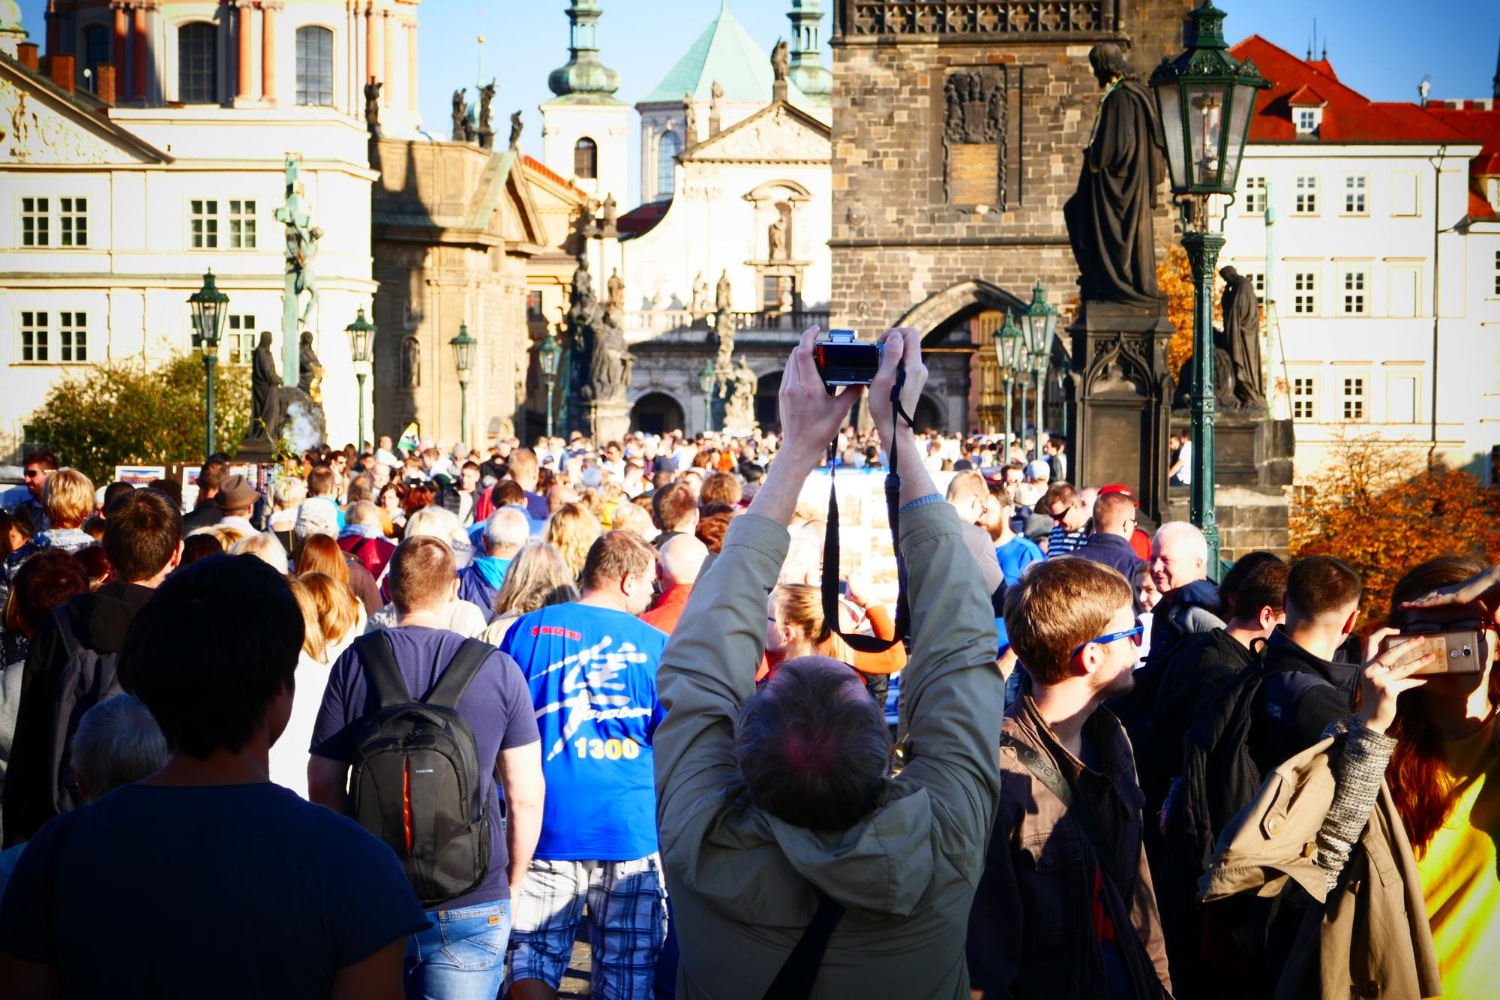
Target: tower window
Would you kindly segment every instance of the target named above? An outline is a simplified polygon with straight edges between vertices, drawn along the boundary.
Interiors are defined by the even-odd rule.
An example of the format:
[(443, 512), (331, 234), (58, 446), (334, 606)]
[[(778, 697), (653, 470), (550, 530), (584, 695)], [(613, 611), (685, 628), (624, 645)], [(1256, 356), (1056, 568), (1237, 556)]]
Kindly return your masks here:
[(328, 106), (333, 105), (333, 31), (319, 26), (304, 26), (296, 30), (296, 101), (297, 105)]
[(662, 134), (658, 141), (657, 160), (657, 180), (656, 193), (658, 198), (668, 198), (673, 195), (675, 187), (675, 157), (682, 151), (682, 141), (675, 132), (670, 130)]
[(587, 137), (582, 137), (575, 143), (574, 158), (574, 175), (581, 179), (595, 179), (597, 175), (597, 145), (593, 140)]
[(83, 32), (84, 46), (84, 68), (90, 72), (86, 80), (86, 88), (91, 92), (97, 93), (98, 83), (98, 65), (109, 62), (109, 50), (110, 46), (109, 33), (103, 24), (94, 24), (86, 27)]
[(195, 22), (181, 26), (179, 30), (178, 71), (178, 99), (184, 103), (193, 104), (218, 103), (217, 72), (217, 29), (215, 25), (203, 22)]

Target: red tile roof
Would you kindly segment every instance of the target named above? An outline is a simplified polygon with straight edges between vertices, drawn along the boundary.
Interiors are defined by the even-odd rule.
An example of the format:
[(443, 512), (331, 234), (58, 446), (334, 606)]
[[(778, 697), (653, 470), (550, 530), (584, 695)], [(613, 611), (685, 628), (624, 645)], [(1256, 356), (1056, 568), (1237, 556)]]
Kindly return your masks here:
[(1469, 207), (1468, 214), (1471, 219), (1487, 219), (1496, 217), (1496, 213), (1486, 198), (1479, 192), (1471, 189), (1469, 193)]
[[(1324, 61), (1308, 62), (1254, 34), (1231, 49), (1236, 59), (1252, 59), (1262, 75), (1273, 84), (1260, 94), (1250, 133), (1251, 143), (1322, 142), (1332, 144), (1460, 143), (1469, 138), (1413, 103), (1373, 102), (1338, 81)], [(1291, 98), (1303, 89), (1312, 89), (1327, 102), (1317, 137), (1298, 137), (1291, 116)]]
[(631, 237), (640, 235), (651, 230), (666, 213), (671, 204), (671, 199), (643, 204), (619, 216), (617, 220), (617, 229), (622, 237)]
[(522, 160), (526, 167), (570, 191), (572, 193), (585, 200), (590, 197), (588, 193), (578, 188), (543, 164), (527, 154), (522, 154)]
[(1496, 109), (1496, 102), (1488, 101), (1489, 109), (1469, 100), (1468, 102), (1451, 102), (1462, 106), (1455, 107), (1444, 104), (1430, 104), (1425, 110), (1433, 117), (1466, 136), (1468, 140), (1482, 144), (1481, 153), (1470, 162), (1471, 187), (1469, 215), (1473, 218), (1494, 218), (1496, 213), (1483, 193), (1485, 177), (1500, 176), (1500, 109)]
[(1307, 106), (1320, 107), (1326, 105), (1327, 101), (1315, 90), (1303, 84), (1288, 98), (1288, 104), (1292, 106)]

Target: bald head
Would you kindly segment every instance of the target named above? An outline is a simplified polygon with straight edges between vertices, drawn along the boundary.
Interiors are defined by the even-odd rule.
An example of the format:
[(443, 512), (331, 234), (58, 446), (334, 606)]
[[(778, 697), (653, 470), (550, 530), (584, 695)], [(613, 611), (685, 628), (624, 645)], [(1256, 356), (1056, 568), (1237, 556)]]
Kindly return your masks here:
[(706, 545), (693, 535), (679, 534), (669, 539), (660, 549), (660, 563), (663, 577), (667, 586), (692, 585), (696, 580), (709, 551)]

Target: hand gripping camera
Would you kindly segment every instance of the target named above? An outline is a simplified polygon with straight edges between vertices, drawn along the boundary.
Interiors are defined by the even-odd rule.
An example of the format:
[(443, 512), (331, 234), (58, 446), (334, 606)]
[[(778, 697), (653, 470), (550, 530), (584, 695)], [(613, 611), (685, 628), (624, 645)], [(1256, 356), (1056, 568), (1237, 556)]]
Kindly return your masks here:
[(839, 387), (870, 385), (878, 372), (881, 363), (883, 345), (856, 341), (856, 331), (850, 329), (831, 329), (826, 338), (819, 338), (814, 345), (816, 367), (829, 395), (834, 395)]

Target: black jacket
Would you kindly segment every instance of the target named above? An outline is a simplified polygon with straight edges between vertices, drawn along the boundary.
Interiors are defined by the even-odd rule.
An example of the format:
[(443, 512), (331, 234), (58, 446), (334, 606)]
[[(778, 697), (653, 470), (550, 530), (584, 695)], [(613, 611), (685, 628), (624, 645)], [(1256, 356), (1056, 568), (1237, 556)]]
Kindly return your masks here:
[(1129, 541), (1119, 535), (1096, 532), (1089, 537), (1083, 546), (1073, 552), (1072, 555), (1111, 567), (1117, 570), (1134, 589), (1135, 574), (1145, 567), (1145, 561), (1137, 556)]
[(1146, 795), (1148, 811), (1161, 807), (1172, 778), (1183, 774), (1183, 742), (1195, 719), (1222, 686), (1240, 670), (1255, 661), (1255, 654), (1221, 628), (1215, 628), (1208, 632), (1193, 634), (1184, 639), (1162, 664), (1154, 704), (1151, 709), (1151, 723), (1137, 754), (1141, 786)]
[(1278, 671), (1267, 678), (1257, 693), (1247, 748), (1258, 770), (1264, 776), (1285, 761), (1318, 741), (1329, 724), (1353, 711), (1362, 667), (1357, 663), (1339, 663), (1322, 660), (1292, 641), (1282, 627), (1277, 626), (1268, 640), (1264, 654), (1267, 670)]
[[(24, 662), (15, 733), (3, 789), (4, 833), (6, 847), (29, 838), (54, 815), (53, 792), (56, 777), (52, 772), (49, 748), (56, 684), (68, 657), (55, 620), (49, 615), (37, 631)], [(119, 653), (132, 620), (155, 592), (135, 584), (109, 583), (95, 593), (75, 596), (69, 602), (84, 625), (80, 639), (85, 647), (104, 653)]]
[(222, 520), (222, 511), (213, 499), (200, 501), (193, 511), (189, 512), (183, 516), (183, 536), (198, 528), (212, 526)]
[[(1211, 626), (1223, 627), (1219, 590), (1212, 581), (1205, 579), (1196, 581), (1173, 591), (1162, 600), (1153, 611), (1149, 658), (1153, 662), (1162, 662), (1169, 657), (1178, 643), (1194, 632), (1208, 631)], [(1188, 619), (1193, 611), (1203, 611), (1216, 620), (1210, 625), (1196, 626)]]

